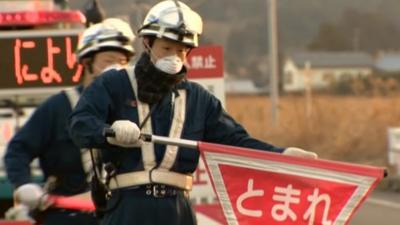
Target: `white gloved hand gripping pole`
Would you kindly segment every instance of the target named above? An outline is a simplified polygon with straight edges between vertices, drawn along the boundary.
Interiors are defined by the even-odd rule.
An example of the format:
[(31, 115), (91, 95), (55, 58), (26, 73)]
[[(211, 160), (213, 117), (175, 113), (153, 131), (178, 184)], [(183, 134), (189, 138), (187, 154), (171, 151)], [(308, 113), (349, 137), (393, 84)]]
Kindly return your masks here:
[(306, 158), (317, 159), (318, 157), (318, 155), (316, 153), (299, 148), (295, 147), (289, 147), (285, 149), (282, 154), (287, 155), (299, 157)]
[(31, 210), (37, 209), (41, 209), (47, 205), (46, 203), (47, 199), (47, 195), (41, 186), (37, 184), (33, 183), (29, 183), (22, 185), (17, 188), (14, 193), (14, 199), (16, 204), (21, 204), (26, 206)]
[[(198, 149), (198, 142), (196, 141), (188, 140), (186, 139), (172, 138), (154, 135), (146, 134), (141, 133), (139, 139), (145, 142), (151, 142), (159, 144), (172, 145), (194, 149)], [(106, 137), (115, 137), (115, 131), (111, 128), (105, 128), (103, 131), (103, 135)]]
[(111, 125), (111, 129), (115, 132), (113, 136), (106, 136), (107, 138), (107, 142), (111, 144), (120, 146), (125, 148), (134, 147), (140, 147), (142, 143), (143, 142), (139, 139), (140, 137), (140, 131), (139, 127), (135, 123), (128, 120), (117, 120)]

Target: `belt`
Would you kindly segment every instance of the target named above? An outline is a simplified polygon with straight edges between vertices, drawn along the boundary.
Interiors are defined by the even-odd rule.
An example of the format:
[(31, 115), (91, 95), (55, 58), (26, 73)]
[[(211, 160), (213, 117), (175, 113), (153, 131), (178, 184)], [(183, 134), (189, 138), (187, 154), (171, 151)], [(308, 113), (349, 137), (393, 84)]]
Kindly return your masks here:
[(162, 184), (145, 184), (147, 185), (143, 185), (135, 186), (129, 189), (129, 192), (140, 195), (141, 196), (147, 196), (157, 198), (175, 197), (176, 196), (180, 193), (184, 194), (183, 195), (183, 196), (188, 197), (188, 191), (171, 186), (166, 185)]
[(117, 175), (110, 180), (109, 187), (112, 190), (116, 189), (121, 188), (131, 187), (141, 185), (151, 184), (155, 183), (167, 185), (190, 191), (192, 187), (193, 177), (188, 175), (170, 171), (166, 171), (156, 169), (148, 171), (141, 171), (119, 174)]

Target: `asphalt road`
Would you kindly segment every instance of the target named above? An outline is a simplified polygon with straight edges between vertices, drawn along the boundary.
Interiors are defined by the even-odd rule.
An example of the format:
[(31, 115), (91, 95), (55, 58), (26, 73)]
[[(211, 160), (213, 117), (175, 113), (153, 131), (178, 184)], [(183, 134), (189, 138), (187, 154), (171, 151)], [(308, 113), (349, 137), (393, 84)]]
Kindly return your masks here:
[(389, 192), (375, 191), (363, 204), (356, 212), (351, 221), (349, 225), (400, 225), (400, 193)]

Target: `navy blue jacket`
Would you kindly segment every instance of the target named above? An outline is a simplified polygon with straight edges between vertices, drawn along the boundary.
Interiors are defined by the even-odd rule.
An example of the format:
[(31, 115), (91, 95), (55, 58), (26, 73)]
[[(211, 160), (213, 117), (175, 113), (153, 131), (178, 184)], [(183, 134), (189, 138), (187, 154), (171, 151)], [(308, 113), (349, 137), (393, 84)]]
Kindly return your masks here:
[[(70, 118), (70, 130), (72, 138), (78, 146), (88, 148), (93, 147), (103, 149), (105, 161), (111, 161), (118, 166), (118, 173), (140, 170), (143, 170), (141, 151), (114, 146), (107, 143), (103, 133), (104, 128), (110, 126), (115, 120), (129, 120), (138, 124), (138, 114), (136, 100), (128, 75), (125, 70), (110, 70), (105, 73), (86, 88)], [(257, 140), (249, 136), (247, 132), (224, 111), (219, 100), (198, 84), (185, 80), (178, 85), (178, 89), (186, 89), (187, 94), (186, 107), (186, 118), (181, 138), (230, 145), (239, 146), (278, 152), (282, 153), (283, 149)], [(173, 113), (172, 111), (171, 96), (166, 96), (151, 115), (153, 134), (168, 137)], [(198, 151), (191, 149), (180, 149), (175, 164), (171, 170), (183, 173), (191, 173), (196, 169), (199, 157)], [(159, 164), (165, 151), (165, 145), (155, 145), (156, 159)]]
[(72, 195), (84, 191), (87, 187), (85, 174), (82, 167), (80, 149), (74, 144), (69, 136), (67, 125), (67, 119), (72, 110), (69, 100), (63, 91), (50, 97), (36, 109), (24, 126), (15, 134), (8, 144), (4, 159), (7, 175), (12, 184), (16, 187), (26, 183), (32, 182), (31, 176), (30, 165), (34, 158), (38, 158), (45, 179), (51, 175), (56, 176), (58, 181), (57, 186), (53, 193), (64, 195)]

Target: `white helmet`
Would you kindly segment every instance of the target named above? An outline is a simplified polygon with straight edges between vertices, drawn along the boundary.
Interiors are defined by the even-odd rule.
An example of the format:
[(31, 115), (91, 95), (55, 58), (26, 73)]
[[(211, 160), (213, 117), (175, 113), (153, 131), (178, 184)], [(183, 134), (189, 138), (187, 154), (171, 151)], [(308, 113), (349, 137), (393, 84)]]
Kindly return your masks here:
[(197, 13), (192, 10), (185, 4), (176, 0), (168, 0), (166, 1), (162, 1), (151, 8), (145, 18), (142, 26), (139, 30), (139, 36), (155, 36), (159, 38), (163, 37), (180, 42), (191, 47), (198, 47), (198, 36), (202, 33), (203, 25), (201, 17)]
[(90, 57), (94, 53), (99, 51), (108, 50), (121, 50), (125, 52), (130, 56), (134, 55), (133, 43), (135, 36), (129, 24), (120, 19), (116, 18), (110, 18), (105, 20), (100, 23), (95, 24), (91, 26), (84, 31), (82, 36), (79, 41), (76, 53), (79, 62), (86, 57)]

